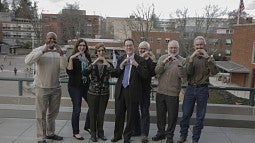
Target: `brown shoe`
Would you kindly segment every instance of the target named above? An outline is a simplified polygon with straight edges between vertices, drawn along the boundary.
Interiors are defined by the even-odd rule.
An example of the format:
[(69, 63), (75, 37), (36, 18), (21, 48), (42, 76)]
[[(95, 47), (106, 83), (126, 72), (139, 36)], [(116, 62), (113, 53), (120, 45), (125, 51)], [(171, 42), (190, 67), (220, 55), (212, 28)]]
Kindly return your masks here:
[(179, 143), (184, 143), (186, 140), (187, 139), (183, 137), (179, 137), (181, 138), (176, 142)]

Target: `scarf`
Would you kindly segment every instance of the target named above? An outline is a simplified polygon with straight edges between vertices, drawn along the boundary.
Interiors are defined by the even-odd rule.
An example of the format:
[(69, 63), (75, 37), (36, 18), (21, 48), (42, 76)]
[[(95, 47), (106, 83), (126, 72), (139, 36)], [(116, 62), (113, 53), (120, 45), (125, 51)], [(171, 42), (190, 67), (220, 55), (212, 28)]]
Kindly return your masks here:
[(83, 59), (81, 55), (79, 55), (78, 58), (80, 60), (81, 64), (81, 68), (82, 70), (81, 71), (82, 75), (82, 79), (83, 83), (86, 83), (87, 82), (87, 78), (85, 74), (85, 70), (87, 65), (86, 61)]

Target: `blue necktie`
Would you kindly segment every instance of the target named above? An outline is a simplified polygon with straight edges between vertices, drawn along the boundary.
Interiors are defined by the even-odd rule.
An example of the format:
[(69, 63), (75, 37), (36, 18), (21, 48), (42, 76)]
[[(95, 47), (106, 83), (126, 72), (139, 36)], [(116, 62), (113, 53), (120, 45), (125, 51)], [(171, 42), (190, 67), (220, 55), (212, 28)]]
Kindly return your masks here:
[(125, 64), (124, 78), (123, 76), (122, 84), (125, 89), (129, 84), (129, 76), (130, 68), (131, 64), (129, 62), (126, 66)]

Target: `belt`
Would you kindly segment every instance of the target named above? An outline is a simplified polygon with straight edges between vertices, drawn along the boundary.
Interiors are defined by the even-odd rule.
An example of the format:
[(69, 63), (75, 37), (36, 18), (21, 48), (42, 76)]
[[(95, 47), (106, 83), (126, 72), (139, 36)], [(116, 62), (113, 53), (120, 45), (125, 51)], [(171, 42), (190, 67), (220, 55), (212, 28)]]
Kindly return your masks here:
[(194, 87), (194, 88), (207, 87), (209, 85), (207, 84), (190, 84), (190, 83), (187, 85)]

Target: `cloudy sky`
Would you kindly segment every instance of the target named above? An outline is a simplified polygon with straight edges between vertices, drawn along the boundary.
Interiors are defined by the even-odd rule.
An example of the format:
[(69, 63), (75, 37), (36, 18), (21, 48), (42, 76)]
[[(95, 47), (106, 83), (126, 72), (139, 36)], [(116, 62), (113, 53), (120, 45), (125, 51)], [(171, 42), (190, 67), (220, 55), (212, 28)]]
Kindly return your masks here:
[[(110, 17), (128, 17), (134, 11), (136, 11), (138, 5), (144, 4), (145, 5), (149, 5), (154, 4), (156, 13), (161, 15), (160, 19), (161, 18), (170, 18), (170, 14), (174, 15), (175, 9), (179, 9), (183, 10), (184, 8), (188, 8), (188, 16), (195, 16), (197, 15), (202, 16), (203, 12), (203, 8), (207, 5), (211, 4), (212, 5), (218, 5), (221, 9), (227, 8), (229, 12), (235, 9), (238, 9), (240, 0), (35, 0), (38, 2), (39, 12), (48, 13), (59, 13), (66, 5), (66, 3), (72, 4), (76, 1), (80, 6), (80, 10), (85, 10), (89, 16), (93, 14), (98, 15), (105, 17), (109, 16)], [(245, 11), (251, 16), (255, 17), (255, 0), (244, 0)]]

